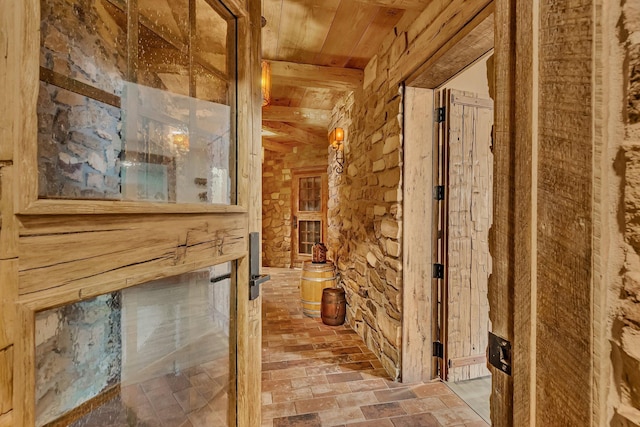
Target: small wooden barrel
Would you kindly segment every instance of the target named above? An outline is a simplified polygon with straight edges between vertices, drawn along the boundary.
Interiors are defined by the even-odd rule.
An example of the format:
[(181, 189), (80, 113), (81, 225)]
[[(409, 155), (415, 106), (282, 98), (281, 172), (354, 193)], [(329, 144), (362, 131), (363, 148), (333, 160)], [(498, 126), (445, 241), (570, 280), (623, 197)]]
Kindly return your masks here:
[(346, 301), (344, 288), (325, 288), (323, 292), (321, 304), (321, 316), (324, 324), (332, 326), (338, 326), (344, 324), (346, 313)]
[(320, 309), (323, 289), (336, 286), (336, 278), (334, 264), (330, 261), (320, 264), (315, 264), (310, 261), (303, 262), (303, 271), (301, 279), (301, 300), (304, 314), (309, 317), (320, 318)]

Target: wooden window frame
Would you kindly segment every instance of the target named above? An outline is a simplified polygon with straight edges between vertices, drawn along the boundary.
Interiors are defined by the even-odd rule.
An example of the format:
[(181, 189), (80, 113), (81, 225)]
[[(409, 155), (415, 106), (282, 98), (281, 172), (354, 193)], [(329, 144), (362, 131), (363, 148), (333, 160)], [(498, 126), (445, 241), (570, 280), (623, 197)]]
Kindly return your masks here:
[[(195, 203), (158, 203), (142, 201), (78, 199), (47, 199), (38, 197), (38, 180), (39, 176), (38, 159), (36, 100), (38, 96), (38, 87), (21, 87), (22, 92), (26, 95), (21, 105), (22, 132), (26, 138), (14, 147), (16, 171), (19, 191), (14, 204), (14, 213), (22, 215), (109, 214), (142, 214), (195, 213), (247, 213), (249, 208), (238, 201), (237, 194), (241, 171), (233, 168), (246, 153), (240, 141), (242, 133), (239, 128), (242, 123), (239, 106), (242, 105), (240, 82), (238, 75), (240, 46), (241, 40), (240, 33), (246, 34), (249, 30), (248, 13), (241, 0), (205, 0), (222, 18), (235, 23), (235, 40), (236, 50), (230, 59), (236, 63), (235, 71), (236, 77), (236, 99), (231, 106), (235, 113), (236, 126), (232, 126), (232, 145), (230, 149), (230, 172), (235, 176), (232, 183), (232, 193), (236, 194), (235, 205), (211, 205)], [(24, 63), (26, 78), (33, 78), (33, 72), (45, 81), (62, 83), (62, 88), (69, 90), (70, 79), (40, 67), (39, 55), (25, 54)], [(119, 102), (120, 98), (116, 96), (105, 97), (106, 92), (85, 84), (78, 83), (75, 87), (80, 94), (110, 105)], [(30, 13), (25, 22), (30, 28), (24, 28), (27, 33), (39, 34), (40, 12), (40, 4), (32, 0), (27, 1), (32, 4), (25, 6)], [(23, 48), (30, 53), (33, 49), (40, 51), (39, 38), (31, 37)], [(128, 79), (135, 78), (138, 64), (132, 64), (128, 57)], [(129, 0), (127, 7), (129, 11), (137, 6), (137, 0)], [(134, 25), (138, 22), (136, 18), (133, 23), (128, 25)], [(137, 46), (131, 48), (137, 53)], [(225, 7), (221, 7), (218, 2), (223, 3)], [(128, 43), (132, 43), (128, 35)]]

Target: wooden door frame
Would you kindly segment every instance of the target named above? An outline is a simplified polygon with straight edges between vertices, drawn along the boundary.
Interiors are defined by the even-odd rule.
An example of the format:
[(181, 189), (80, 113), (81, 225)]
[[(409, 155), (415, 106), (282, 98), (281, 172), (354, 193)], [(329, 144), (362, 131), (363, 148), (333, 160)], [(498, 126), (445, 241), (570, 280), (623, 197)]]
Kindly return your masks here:
[[(403, 187), (404, 223), (403, 254), (413, 254), (403, 258), (402, 375), (402, 382), (428, 381), (437, 377), (432, 344), (436, 339), (437, 326), (434, 321), (437, 310), (436, 304), (438, 280), (433, 278), (432, 260), (438, 249), (432, 242), (432, 234), (436, 223), (424, 221), (424, 212), (431, 212), (433, 204), (432, 188), (438, 178), (431, 172), (438, 172), (433, 124), (434, 100), (434, 90), (493, 49), (495, 28), (494, 3), (490, 3), (459, 32), (405, 79), (404, 149), (405, 153), (403, 174), (405, 178)], [(432, 171), (423, 172), (425, 162), (432, 164)], [(411, 238), (407, 238), (406, 232), (412, 223)]]
[(298, 243), (297, 232), (298, 228), (293, 226), (296, 221), (293, 214), (298, 211), (296, 204), (298, 200), (298, 196), (295, 191), (298, 187), (297, 180), (299, 178), (315, 176), (321, 175), (321, 197), (322, 207), (321, 212), (322, 218), (321, 241), (327, 238), (328, 224), (327, 225), (328, 197), (328, 175), (326, 167), (317, 167), (312, 167), (296, 168), (292, 169), (291, 206), (292, 220), (291, 235), (291, 264), (292, 266), (301, 261), (295, 257), (298, 252), (296, 247)]
[[(13, 103), (0, 104), (0, 171), (2, 227), (0, 231), (0, 319), (3, 325), (0, 331), (0, 410), (0, 425), (34, 425), (35, 419), (35, 315), (37, 311), (72, 303), (160, 278), (171, 276), (228, 261), (236, 261), (236, 312), (230, 323), (236, 326), (236, 396), (230, 396), (230, 405), (236, 406), (235, 423), (242, 426), (259, 426), (261, 421), (260, 394), (261, 372), (261, 298), (249, 301), (248, 232), (261, 230), (261, 154), (260, 39), (260, 1), (222, 0), (237, 19), (238, 62), (237, 77), (237, 204), (232, 206), (210, 206), (190, 204), (165, 204), (79, 200), (40, 200), (37, 195), (37, 119), (36, 110), (39, 83), (40, 29), (40, 0), (25, 0), (20, 2), (3, 2), (0, 6), (0, 20), (7, 52), (0, 60), (0, 88)], [(68, 272), (47, 276), (46, 268), (62, 263), (77, 263), (76, 272), (100, 263), (103, 258), (62, 260), (60, 252), (52, 250), (51, 235), (57, 235), (58, 247), (72, 245), (76, 237), (100, 229), (105, 236), (117, 236), (117, 230), (129, 227), (144, 227), (146, 222), (184, 236), (186, 244), (173, 265), (158, 265), (153, 262), (163, 250), (150, 242), (141, 246), (151, 257), (144, 262), (98, 273), (91, 278), (79, 278)], [(193, 250), (188, 238), (189, 230), (206, 230), (200, 237), (211, 250)], [(127, 246), (127, 239), (113, 240), (114, 251)], [(33, 254), (50, 254), (49, 259), (36, 260)], [(150, 225), (148, 236), (152, 239), (154, 227)], [(25, 287), (25, 283), (35, 283), (35, 287)]]

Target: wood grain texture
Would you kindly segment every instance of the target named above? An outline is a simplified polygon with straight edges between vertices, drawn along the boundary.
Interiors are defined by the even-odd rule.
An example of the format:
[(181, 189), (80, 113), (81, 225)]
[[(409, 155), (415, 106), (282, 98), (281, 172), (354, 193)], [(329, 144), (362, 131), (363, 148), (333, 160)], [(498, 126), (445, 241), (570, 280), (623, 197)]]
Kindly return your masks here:
[(285, 136), (297, 142), (304, 144), (323, 144), (328, 143), (326, 138), (293, 126), (280, 122), (262, 121), (262, 128), (281, 136)]
[(13, 407), (13, 347), (10, 346), (0, 350), (0, 415), (8, 413)]
[(19, 180), (19, 191), (14, 200), (16, 204), (15, 211), (20, 211), (19, 207), (26, 207), (33, 201), (37, 199), (37, 183), (38, 179), (37, 156), (37, 118), (36, 109), (39, 86), (38, 80), (39, 74), (39, 50), (40, 42), (39, 29), (40, 23), (39, 2), (33, 1), (24, 1), (10, 8), (9, 14), (12, 18), (9, 27), (5, 30), (9, 36), (7, 52), (9, 67), (6, 68), (8, 93), (14, 93), (13, 116), (13, 146), (15, 175)]
[(407, 82), (415, 87), (434, 88), (438, 87), (444, 83), (453, 75), (471, 64), (494, 47), (494, 9), (493, 3), (488, 6), (460, 31), (419, 67), (412, 75), (407, 78)]
[(14, 421), (16, 425), (25, 426), (33, 426), (35, 423), (35, 398), (36, 394), (35, 385), (35, 314), (33, 310), (24, 304), (17, 304), (16, 341), (13, 347), (14, 355), (14, 381), (13, 383)]
[(0, 427), (15, 427), (14, 418), (14, 413), (13, 411), (9, 411), (8, 413), (0, 415)]
[(517, 225), (513, 230), (514, 248), (516, 256), (514, 267), (514, 304), (513, 311), (514, 330), (513, 343), (513, 401), (518, 403), (514, 408), (513, 421), (515, 425), (528, 425), (534, 422), (532, 412), (536, 406), (535, 386), (536, 366), (534, 353), (537, 347), (535, 336), (537, 325), (532, 298), (536, 297), (536, 282), (531, 271), (539, 261), (534, 254), (535, 235), (534, 210), (538, 213), (533, 187), (538, 164), (533, 164), (534, 140), (533, 128), (534, 124), (533, 111), (538, 108), (538, 90), (534, 87), (533, 70), (537, 63), (533, 57), (533, 48), (534, 38), (539, 36), (532, 31), (534, 2), (517, 1), (516, 7), (517, 32), (515, 42), (517, 51), (515, 59), (515, 101), (513, 106), (515, 113), (515, 138), (514, 151), (515, 157), (514, 202), (515, 206), (514, 219)]
[(3, 325), (0, 329), (0, 348), (4, 348), (12, 344), (15, 340), (16, 313), (15, 302), (17, 297), (18, 277), (18, 260), (14, 258), (6, 260), (0, 260), (0, 282), (1, 286), (0, 293), (0, 325)]
[(428, 381), (432, 379), (432, 324), (431, 275), (432, 246), (432, 228), (427, 216), (432, 208), (432, 179), (431, 170), (423, 166), (431, 164), (432, 160), (434, 95), (432, 90), (406, 87), (404, 95), (404, 184), (403, 188), (404, 212), (403, 228), (411, 233), (411, 238), (403, 239), (403, 291), (402, 382)]
[(493, 110), (491, 100), (483, 100), (473, 94), (448, 90), (448, 113), (448, 185), (445, 190), (448, 203), (447, 283), (448, 304), (446, 361), (449, 367), (447, 379), (456, 382), (485, 376), (489, 374), (483, 365), (449, 363), (454, 360), (465, 359), (484, 352), (487, 345), (489, 324), (488, 319), (487, 280), (491, 270), (491, 259), (489, 255), (487, 237), (492, 218), (491, 203), (492, 169), (493, 157), (489, 151)]
[(421, 10), (431, 2), (431, 0), (356, 0), (357, 2), (381, 6), (397, 8), (402, 9), (414, 9)]
[(262, 109), (262, 116), (263, 120), (270, 121), (284, 122), (315, 125), (327, 127), (330, 120), (331, 110), (324, 110), (309, 108), (281, 107), (280, 106), (269, 106)]
[(269, 60), (271, 67), (271, 74), (273, 79), (281, 79), (289, 84), (301, 87), (310, 87), (323, 88), (341, 91), (345, 91), (354, 90), (362, 85), (363, 71), (355, 69), (332, 67), (309, 64), (304, 64), (282, 61)]
[[(515, 176), (514, 165), (514, 152), (515, 92), (515, 17), (514, 12), (515, 2), (511, 0), (495, 0), (495, 63), (493, 81), (489, 86), (495, 104), (494, 143), (493, 142), (494, 170), (493, 210), (496, 214), (489, 235), (489, 249), (493, 259), (492, 273), (489, 279), (488, 292), (492, 332), (508, 340), (513, 340), (513, 293), (515, 253), (513, 236), (514, 230), (514, 191), (513, 184)], [(492, 374), (492, 393), (490, 401), (491, 419), (492, 425), (500, 427), (514, 426), (513, 378), (490, 366)], [(494, 86), (496, 91), (491, 91)]]
[[(413, 73), (425, 60), (429, 58), (457, 33), (463, 29), (474, 17), (490, 4), (492, 0), (453, 0), (416, 36), (413, 42), (409, 41), (408, 47), (394, 64), (390, 64), (388, 83), (389, 87), (395, 86)], [(423, 14), (427, 13), (426, 9)], [(420, 54), (413, 53), (420, 52)]]
[[(261, 27), (260, 23), (261, 9), (261, 2), (257, 0), (247, 1), (248, 17), (239, 22), (239, 68), (239, 82), (243, 82), (239, 116), (239, 120), (244, 123), (238, 136), (241, 143), (238, 194), (238, 203), (248, 208), (246, 232), (261, 232), (261, 187), (261, 112), (260, 65)], [(257, 427), (261, 424), (261, 405), (255, 403), (261, 402), (261, 344), (262, 334), (261, 311), (262, 297), (249, 301), (249, 258), (245, 256), (236, 261), (237, 349), (237, 359), (231, 364), (236, 366), (237, 374), (237, 425)]]
[[(536, 364), (544, 369), (536, 370), (536, 424), (558, 423), (563, 425), (582, 424), (591, 417), (591, 409), (592, 283), (592, 240), (593, 232), (592, 205), (593, 189), (592, 78), (594, 24), (592, 0), (575, 1), (570, 5), (548, 0), (540, 0), (540, 52), (534, 65), (539, 63), (539, 104), (537, 184), (538, 219), (537, 236), (537, 281)], [(555, 359), (559, 351), (564, 351), (565, 358)], [(558, 75), (566, 79), (559, 88)]]
[(375, 6), (366, 5), (362, 3), (347, 1), (342, 1), (339, 5), (332, 23), (325, 38), (322, 48), (315, 56), (314, 62), (323, 65), (338, 67), (344, 67), (349, 61), (353, 52), (361, 37), (378, 13), (379, 7)]
[[(157, 218), (114, 218), (112, 222), (103, 218), (103, 224), (111, 223), (107, 230), (101, 231), (91, 228), (87, 230), (69, 230), (66, 226), (46, 232), (41, 229), (37, 232), (30, 230), (21, 236), (20, 249), (20, 278), (19, 293), (25, 295), (48, 290), (78, 290), (104, 280), (122, 280), (123, 285), (132, 285), (132, 278), (151, 269), (179, 267), (205, 263), (217, 264), (219, 260), (241, 257), (246, 250), (246, 215), (217, 218), (205, 217)], [(48, 280), (42, 280), (43, 274)]]

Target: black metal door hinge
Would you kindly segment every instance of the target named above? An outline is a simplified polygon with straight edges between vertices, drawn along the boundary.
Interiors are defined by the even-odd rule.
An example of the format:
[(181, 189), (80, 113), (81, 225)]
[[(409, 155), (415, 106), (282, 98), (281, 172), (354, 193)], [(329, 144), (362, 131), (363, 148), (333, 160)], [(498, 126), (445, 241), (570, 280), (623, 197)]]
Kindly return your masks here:
[(443, 264), (435, 263), (437, 264), (433, 264), (433, 278), (438, 279), (443, 279), (444, 277), (444, 266)]
[(433, 357), (443, 358), (443, 345), (440, 341), (437, 341), (433, 342)]
[(441, 123), (445, 121), (446, 109), (446, 107), (435, 108), (435, 119), (437, 123)]
[(434, 187), (434, 199), (437, 200), (444, 200), (444, 198), (445, 190), (444, 185), (439, 185)]

